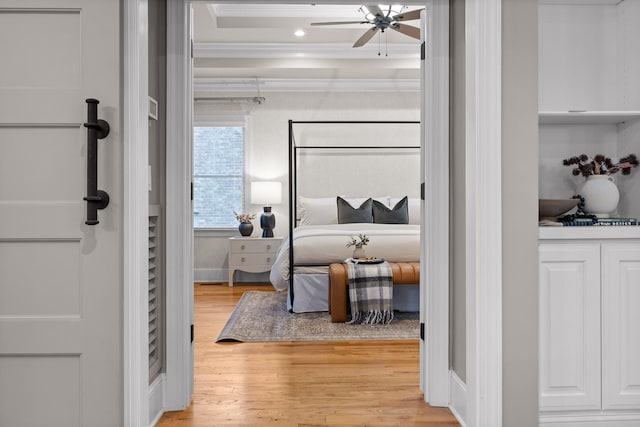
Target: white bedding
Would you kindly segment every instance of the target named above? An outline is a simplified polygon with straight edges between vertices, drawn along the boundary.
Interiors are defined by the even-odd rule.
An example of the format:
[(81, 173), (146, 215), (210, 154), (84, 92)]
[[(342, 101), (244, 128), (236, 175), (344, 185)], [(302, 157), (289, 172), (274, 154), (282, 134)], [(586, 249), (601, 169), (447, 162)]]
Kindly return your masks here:
[[(393, 262), (401, 262), (420, 261), (420, 225), (404, 224), (352, 223), (347, 224), (311, 225), (297, 227), (294, 231), (294, 262), (296, 266), (325, 265), (335, 262), (341, 262), (350, 257), (354, 249), (345, 247), (350, 237), (365, 233), (371, 241), (364, 247), (367, 256), (373, 256)], [(270, 280), (276, 290), (282, 291), (288, 289), (289, 283), (289, 240), (286, 236), (278, 252), (270, 274)]]

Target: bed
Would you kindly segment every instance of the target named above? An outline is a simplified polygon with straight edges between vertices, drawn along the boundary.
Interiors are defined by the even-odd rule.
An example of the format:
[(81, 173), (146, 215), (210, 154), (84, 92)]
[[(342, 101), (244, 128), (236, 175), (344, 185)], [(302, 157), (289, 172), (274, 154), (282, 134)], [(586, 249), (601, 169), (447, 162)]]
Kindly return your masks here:
[[(371, 240), (365, 248), (367, 256), (373, 256), (394, 262), (414, 262), (420, 260), (420, 144), (407, 141), (420, 141), (418, 121), (309, 121), (297, 122), (289, 120), (289, 235), (279, 249), (270, 274), (270, 281), (276, 290), (289, 292), (288, 309), (296, 313), (328, 310), (328, 267), (330, 263), (343, 261), (352, 255), (353, 249), (346, 246), (351, 236), (366, 234)], [(419, 284), (394, 288), (394, 308), (410, 311), (419, 310)], [(363, 206), (365, 212), (370, 208), (371, 216), (364, 219), (360, 217)]]
[[(419, 261), (420, 245), (420, 225), (409, 224), (349, 223), (351, 224), (305, 225), (295, 228), (293, 241), (295, 252), (294, 280), (292, 289), (290, 284), (289, 240), (285, 239), (278, 253), (270, 274), (270, 280), (276, 290), (289, 292), (288, 309), (297, 312), (328, 311), (328, 265), (333, 262), (341, 262), (350, 257), (353, 249), (345, 247), (351, 235), (365, 234), (370, 238), (370, 242), (365, 248), (367, 256), (373, 256), (396, 262)], [(404, 286), (394, 290), (394, 307), (399, 310), (418, 311), (417, 286)]]

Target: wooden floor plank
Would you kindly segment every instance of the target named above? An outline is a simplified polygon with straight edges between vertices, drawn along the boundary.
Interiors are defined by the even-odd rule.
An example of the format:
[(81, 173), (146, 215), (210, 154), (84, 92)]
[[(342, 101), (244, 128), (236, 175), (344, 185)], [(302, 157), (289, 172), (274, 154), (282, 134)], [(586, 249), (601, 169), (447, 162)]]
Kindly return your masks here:
[(405, 341), (283, 342), (273, 343), (214, 343), (241, 296), (247, 290), (273, 290), (270, 286), (257, 284), (229, 287), (224, 284), (195, 284), (195, 327), (195, 389), (191, 405), (186, 411), (165, 413), (158, 423), (157, 427), (262, 426), (329, 426), (333, 427), (370, 426), (455, 426), (459, 425), (451, 413), (445, 408), (433, 408), (424, 403), (422, 393), (419, 388), (419, 342)]

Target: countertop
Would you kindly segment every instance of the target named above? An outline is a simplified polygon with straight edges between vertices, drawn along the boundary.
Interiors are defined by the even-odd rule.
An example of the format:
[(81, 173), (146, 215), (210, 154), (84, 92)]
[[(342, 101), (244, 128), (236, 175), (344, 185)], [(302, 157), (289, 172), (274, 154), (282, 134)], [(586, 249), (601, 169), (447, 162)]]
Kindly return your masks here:
[(640, 226), (549, 226), (539, 226), (539, 240), (555, 240), (578, 239), (640, 239)]

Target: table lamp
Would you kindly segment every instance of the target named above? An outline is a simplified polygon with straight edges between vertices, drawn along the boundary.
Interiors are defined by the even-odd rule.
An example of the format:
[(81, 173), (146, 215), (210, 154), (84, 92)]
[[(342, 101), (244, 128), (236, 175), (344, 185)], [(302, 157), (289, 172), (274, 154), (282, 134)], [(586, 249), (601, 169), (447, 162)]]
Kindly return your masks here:
[(281, 182), (273, 181), (265, 181), (261, 182), (251, 182), (251, 204), (264, 204), (263, 212), (260, 218), (260, 225), (263, 231), (262, 236), (263, 238), (274, 237), (273, 233), (273, 229), (275, 226), (275, 217), (272, 211), (271, 204), (280, 204), (282, 196), (282, 186)]

